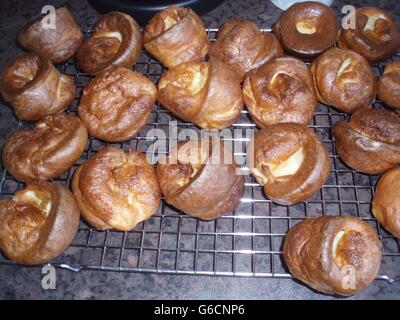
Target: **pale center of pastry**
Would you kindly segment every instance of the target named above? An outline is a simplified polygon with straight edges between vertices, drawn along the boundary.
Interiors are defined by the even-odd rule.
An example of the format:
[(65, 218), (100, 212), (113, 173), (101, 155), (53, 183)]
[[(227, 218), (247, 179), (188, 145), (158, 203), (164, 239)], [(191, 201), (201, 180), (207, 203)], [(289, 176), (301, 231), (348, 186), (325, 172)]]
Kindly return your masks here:
[(296, 27), (297, 31), (302, 34), (312, 34), (316, 33), (317, 29), (315, 24), (309, 21), (305, 20), (300, 20), (302, 21), (297, 22)]
[(342, 230), (337, 233), (333, 241), (332, 248), (333, 256), (336, 260), (338, 254), (337, 252), (338, 246), (341, 240), (345, 234), (345, 231)]
[(111, 32), (106, 32), (98, 34), (96, 37), (97, 38), (101, 37), (110, 38), (114, 38), (121, 42), (123, 41), (123, 38), (121, 33), (117, 31), (109, 31)]
[(171, 28), (178, 23), (178, 20), (173, 18), (174, 17), (168, 16), (167, 17), (163, 19), (164, 23), (164, 31), (169, 29)]
[(253, 174), (254, 175), (256, 180), (259, 184), (263, 186), (268, 183), (268, 178), (264, 173), (263, 175), (262, 171), (257, 168), (252, 168), (251, 170)]
[(351, 64), (351, 60), (352, 59), (348, 58), (344, 60), (339, 69), (337, 73), (337, 77), (340, 77), (344, 72), (350, 65)]
[(298, 171), (304, 160), (304, 153), (303, 148), (299, 148), (297, 151), (284, 161), (278, 164), (269, 164), (269, 169), (271, 173), (274, 177), (280, 177), (292, 175), (296, 173)]
[(51, 201), (44, 199), (41, 197), (35, 192), (31, 190), (25, 190), (27, 191), (22, 191), (13, 196), (13, 201), (33, 203), (36, 207), (39, 207), (44, 213), (47, 217), (51, 210), (52, 206)]
[(364, 31), (372, 31), (374, 30), (376, 21), (381, 17), (378, 16), (369, 16), (367, 21), (364, 27)]
[(173, 86), (187, 90), (193, 95), (195, 95), (202, 90), (206, 83), (208, 76), (208, 66), (204, 63), (197, 63), (187, 66), (179, 66), (173, 70), (170, 71), (167, 77), (162, 78), (159, 83), (159, 89), (164, 89), (170, 82)]

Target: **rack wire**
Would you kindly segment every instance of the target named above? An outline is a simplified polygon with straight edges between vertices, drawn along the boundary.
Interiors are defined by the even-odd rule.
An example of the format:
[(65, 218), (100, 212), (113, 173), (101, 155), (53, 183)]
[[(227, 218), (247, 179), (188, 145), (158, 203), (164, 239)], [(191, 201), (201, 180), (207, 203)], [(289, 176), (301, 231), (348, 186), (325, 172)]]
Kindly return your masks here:
[[(335, 151), (331, 128), (336, 121), (348, 118), (346, 114), (339, 112), (330, 106), (319, 104), (310, 127), (325, 144), (328, 150), (331, 163), (331, 171), (326, 184), (307, 201), (293, 206), (281, 206), (273, 203), (263, 195), (262, 188), (251, 175), (246, 175), (245, 193), (238, 208), (231, 214), (222, 217), (214, 221), (202, 221), (189, 216), (170, 206), (163, 200), (157, 213), (148, 220), (141, 223), (132, 230), (125, 232), (114, 230), (98, 231), (81, 221), (78, 233), (69, 248), (60, 256), (50, 263), (54, 266), (74, 271), (87, 270), (98, 270), (120, 272), (145, 272), (152, 273), (287, 278), (291, 277), (282, 259), (282, 240), (289, 229), (300, 220), (323, 215), (352, 215), (366, 221), (376, 229), (382, 241), (383, 247), (383, 256), (381, 268), (378, 278), (393, 282), (400, 276), (400, 240), (382, 229), (371, 213), (371, 203), (374, 193), (374, 187), (379, 177), (359, 173), (346, 166), (338, 157)], [(150, 147), (155, 139), (150, 130), (157, 128), (167, 131), (169, 121), (177, 121), (178, 133), (187, 128), (198, 130), (192, 123), (182, 122), (157, 104), (153, 110), (147, 124), (137, 137), (123, 143), (114, 144), (126, 150), (134, 149), (155, 155), (154, 151)], [(76, 113), (78, 104), (83, 88), (91, 79), (88, 75), (79, 71), (73, 59), (57, 67), (61, 72), (73, 76), (78, 92), (67, 112)], [(143, 51), (134, 69), (146, 75), (156, 83), (165, 69), (147, 53)], [(95, 152), (109, 144), (90, 137), (87, 148), (80, 159), (66, 174), (54, 180), (69, 186), (74, 170)], [(8, 198), (25, 185), (17, 181), (1, 166), (0, 198)], [(243, 110), (240, 118), (230, 129), (238, 133), (231, 141), (247, 141), (245, 133), (248, 128), (257, 130), (247, 111)], [(376, 75), (381, 75), (385, 64), (394, 60), (400, 60), (399, 54), (386, 61), (372, 66)], [(17, 265), (10, 261), (0, 254), (0, 265)], [(208, 29), (209, 40), (215, 41), (217, 29)], [(246, 155), (245, 147), (242, 151), (234, 149), (235, 156), (239, 159)], [(18, 122), (18, 128), (31, 127), (31, 123)], [(376, 101), (374, 107), (382, 107), (382, 103)], [(91, 35), (88, 30), (85, 35)]]

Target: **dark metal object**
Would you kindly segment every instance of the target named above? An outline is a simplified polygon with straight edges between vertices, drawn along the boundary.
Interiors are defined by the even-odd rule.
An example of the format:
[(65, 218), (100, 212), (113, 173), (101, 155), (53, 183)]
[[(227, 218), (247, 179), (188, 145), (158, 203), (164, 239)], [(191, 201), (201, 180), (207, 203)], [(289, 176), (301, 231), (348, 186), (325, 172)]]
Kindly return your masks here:
[[(370, 223), (377, 231), (383, 243), (383, 259), (379, 278), (391, 282), (399, 280), (400, 268), (400, 240), (380, 227), (371, 213), (371, 205), (375, 184), (379, 177), (361, 174), (349, 168), (340, 161), (334, 149), (334, 143), (331, 133), (331, 127), (337, 121), (349, 117), (329, 106), (320, 104), (310, 126), (327, 146), (332, 164), (330, 176), (323, 188), (307, 201), (294, 206), (287, 207), (274, 204), (263, 195), (262, 189), (251, 175), (246, 176), (246, 190), (241, 204), (233, 214), (224, 216), (214, 221), (202, 221), (188, 216), (169, 206), (163, 201), (158, 213), (146, 222), (139, 224), (133, 231), (123, 232), (114, 230), (104, 231), (93, 230), (82, 221), (76, 238), (65, 253), (51, 263), (56, 266), (77, 272), (84, 269), (129, 272), (145, 272), (156, 273), (285, 278), (291, 278), (282, 259), (282, 241), (288, 229), (301, 220), (322, 215), (354, 215)], [(167, 130), (169, 121), (177, 119), (157, 103), (147, 124), (138, 137), (127, 142), (114, 144), (126, 150), (135, 149), (152, 154), (147, 148), (154, 140), (149, 131), (155, 128)], [(76, 113), (79, 100), (83, 88), (91, 78), (77, 69), (75, 61), (71, 61), (57, 66), (61, 72), (74, 76), (78, 94), (67, 112)], [(165, 69), (144, 50), (134, 69), (150, 77), (156, 84)], [(88, 148), (77, 163), (62, 177), (55, 180), (69, 186), (74, 170), (93, 153), (109, 144), (90, 138)], [(0, 185), (0, 198), (8, 198), (24, 186), (1, 168)], [(243, 110), (241, 117), (230, 129), (243, 135), (234, 137), (232, 141), (245, 140), (245, 129), (256, 129), (254, 122), (249, 118), (247, 110)], [(195, 125), (178, 120), (178, 133), (187, 128), (197, 129)], [(378, 76), (383, 73), (385, 63), (373, 64), (374, 70)], [(208, 29), (210, 41), (215, 41), (217, 29)], [(0, 265), (15, 264), (0, 255)], [(235, 150), (235, 156), (246, 156), (246, 150)], [(19, 127), (28, 127), (32, 124), (19, 122)], [(387, 61), (400, 60), (400, 53)], [(378, 100), (374, 107), (383, 107)]]
[(138, 23), (144, 26), (155, 13), (169, 6), (180, 6), (191, 7), (197, 14), (202, 15), (212, 10), (221, 4), (224, 0), (177, 0), (173, 1), (163, 0), (150, 0), (145, 1), (135, 0), (89, 0), (90, 4), (101, 13), (117, 10), (130, 14)]

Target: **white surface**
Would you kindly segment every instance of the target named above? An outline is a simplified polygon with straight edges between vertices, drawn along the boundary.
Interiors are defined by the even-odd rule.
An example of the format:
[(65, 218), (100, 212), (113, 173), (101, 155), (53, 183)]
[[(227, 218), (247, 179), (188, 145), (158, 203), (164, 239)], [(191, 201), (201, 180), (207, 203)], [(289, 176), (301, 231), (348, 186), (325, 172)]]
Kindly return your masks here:
[[(272, 3), (276, 6), (282, 10), (286, 10), (287, 9), (293, 4), (298, 2), (302, 2), (311, 1), (309, 0), (271, 0)], [(333, 2), (333, 0), (318, 0), (320, 1), (316, 1), (327, 5), (330, 6)]]

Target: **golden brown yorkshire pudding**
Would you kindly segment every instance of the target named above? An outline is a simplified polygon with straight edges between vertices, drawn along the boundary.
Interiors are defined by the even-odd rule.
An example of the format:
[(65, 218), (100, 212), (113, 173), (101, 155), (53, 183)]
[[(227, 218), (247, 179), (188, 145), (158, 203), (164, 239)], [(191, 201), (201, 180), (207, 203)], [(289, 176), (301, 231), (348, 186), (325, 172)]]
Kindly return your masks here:
[(349, 166), (355, 170), (365, 173), (372, 174), (380, 174), (400, 164), (400, 118), (393, 113), (383, 109), (361, 108), (352, 114), (350, 121), (341, 120), (336, 123), (333, 130), (336, 151), (342, 160)]
[(82, 217), (91, 225), (100, 230), (104, 230), (112, 228), (125, 231), (133, 229), (139, 223), (156, 213), (159, 206), (161, 195), (154, 168), (148, 163), (145, 155), (137, 151), (126, 152), (115, 147), (106, 147), (97, 153), (79, 167), (73, 176), (72, 189), (81, 211)]
[(274, 125), (268, 126), (255, 134), (254, 139), (249, 143), (248, 154), (250, 167), (251, 171), (258, 183), (263, 186), (265, 194), (274, 202), (283, 205), (290, 205), (298, 203), (307, 199), (316, 191), (320, 189), (327, 179), (329, 174), (330, 166), (329, 157), (326, 148), (313, 132), (304, 125), (293, 123), (282, 123)]
[(314, 58), (335, 44), (338, 36), (338, 27), (334, 11), (329, 7), (318, 2), (308, 1), (309, 2), (296, 3), (286, 10), (278, 19), (274, 26), (274, 32), (280, 41), (286, 52), (292, 55), (307, 59)]
[(397, 237), (400, 237), (400, 168), (395, 168), (386, 172), (381, 178), (377, 184), (373, 201), (372, 211), (377, 220), (388, 230)]
[(240, 81), (229, 67), (218, 59), (211, 57), (208, 62), (189, 62), (172, 68), (163, 75), (158, 84), (158, 101), (167, 109), (180, 118), (186, 121), (192, 122), (204, 129), (221, 129), (229, 127), (239, 118), (243, 105), (242, 90), (241, 92)]
[(275, 35), (271, 33), (261, 32), (259, 28), (252, 22), (235, 18), (231, 18), (219, 29), (216, 40), (210, 49), (209, 55), (217, 57), (232, 68), (241, 80), (243, 80), (245, 73), (252, 69), (256, 68), (275, 57), (282, 56), (284, 52), (282, 47)]
[(6, 257), (18, 263), (32, 265), (46, 263), (58, 256), (70, 245), (78, 229), (79, 223), (79, 209), (72, 194), (68, 189), (61, 185), (44, 181), (34, 181), (27, 184), (24, 190), (17, 191), (11, 200), (0, 200), (0, 247)]
[(388, 12), (376, 7), (364, 7), (356, 9), (356, 28), (354, 29), (341, 30), (338, 43), (340, 48), (350, 49), (362, 55), (370, 61), (377, 61), (385, 59), (394, 54), (400, 45), (400, 33), (394, 21)]
[(38, 120), (47, 115), (61, 112), (68, 107), (75, 96), (76, 91), (72, 77), (60, 73), (51, 63), (47, 58), (33, 53), (27, 53), (16, 58), (7, 65), (0, 75), (0, 90), (4, 100), (12, 105), (15, 111), (17, 117), (21, 120)]
[(303, 124), (307, 124), (312, 120), (317, 104), (317, 99), (314, 87), (312, 75), (305, 63), (293, 57), (286, 56), (272, 59), (260, 67), (249, 72), (246, 76), (243, 87), (243, 98), (252, 118), (259, 127), (264, 128), (269, 125), (285, 122), (290, 122)]
[(379, 78), (378, 83), (378, 89), (377, 91), (379, 99), (391, 107), (398, 113), (400, 112), (400, 61), (396, 61), (386, 65), (385, 67), (384, 74)]
[(72, 166), (80, 157), (86, 146), (88, 136), (86, 128), (76, 115), (58, 114), (49, 116), (36, 123), (33, 130), (19, 130), (8, 137), (4, 145), (2, 157), (3, 163), (6, 169), (17, 179), (21, 181), (27, 181), (39, 179), (44, 180), (51, 179), (60, 176)]
[(18, 37), (19, 43), (26, 49), (42, 55), (48, 58), (51, 62), (56, 63), (64, 62), (73, 56), (81, 45), (83, 38), (83, 36), (79, 26), (78, 26), (66, 7), (61, 7), (55, 10), (55, 28), (51, 28), (51, 26), (47, 24), (48, 15), (43, 15), (34, 20), (27, 23), (23, 28)]
[(244, 176), (239, 174), (239, 168), (234, 161), (232, 153), (220, 139), (209, 139), (205, 138), (201, 140), (193, 140), (186, 142), (180, 142), (172, 148), (168, 157), (160, 159), (156, 170), (162, 192), (167, 203), (192, 216), (205, 220), (212, 220), (232, 211), (238, 206), (244, 191)]
[(313, 74), (315, 87), (318, 95), (318, 100), (322, 103), (332, 105), (341, 111), (350, 113), (362, 106), (368, 106), (372, 104), (375, 98), (376, 93), (377, 81), (372, 69), (367, 60), (360, 55), (350, 50), (335, 48), (330, 49), (314, 60), (311, 66), (311, 70)]
[(291, 228), (285, 237), (283, 249), (284, 259), (292, 275), (315, 290), (329, 294), (337, 294), (345, 296), (353, 295), (368, 286), (375, 278), (379, 271), (382, 253), (381, 243), (375, 230), (366, 222), (351, 216), (322, 216), (324, 217), (305, 219)]
[(166, 67), (169, 68), (190, 61), (200, 61), (208, 52), (210, 44), (209, 45), (208, 37), (203, 24), (200, 18), (194, 11), (189, 8), (172, 6), (156, 13), (146, 26), (143, 33), (145, 49), (149, 52)]
[(118, 67), (105, 70), (94, 79), (84, 88), (82, 97), (78, 108), (79, 116), (88, 129), (90, 135), (104, 141), (115, 142), (125, 141), (135, 136), (138, 132), (145, 124), (148, 118), (156, 100), (157, 89), (150, 79), (139, 73), (123, 67)]
[(101, 71), (110, 67), (118, 66), (122, 67), (131, 68), (136, 62), (140, 55), (142, 47), (142, 34), (139, 26), (131, 16), (123, 13), (114, 11), (104, 15), (94, 24), (94, 32), (90, 38), (84, 41), (77, 54), (77, 62), (79, 67), (85, 72), (91, 75), (96, 75)]

